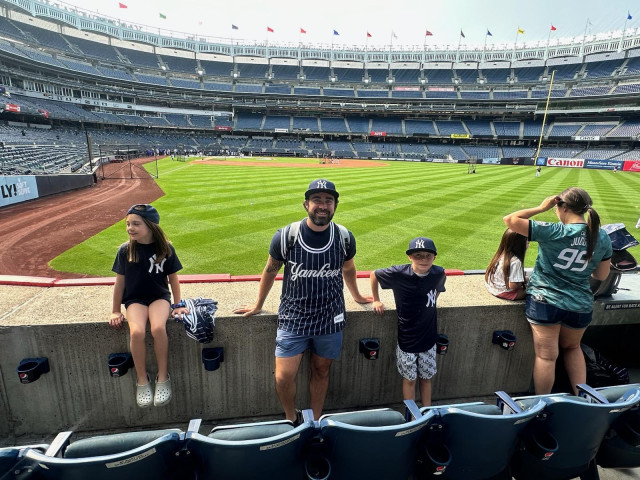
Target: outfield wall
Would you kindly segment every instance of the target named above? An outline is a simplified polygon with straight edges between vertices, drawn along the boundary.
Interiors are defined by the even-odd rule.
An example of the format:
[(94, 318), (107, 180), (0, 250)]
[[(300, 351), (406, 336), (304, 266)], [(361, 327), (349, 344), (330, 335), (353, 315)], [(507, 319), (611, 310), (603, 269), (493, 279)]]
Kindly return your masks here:
[[(206, 421), (282, 415), (275, 392), (273, 376), (276, 315), (281, 282), (276, 283), (265, 305), (265, 314), (248, 318), (232, 315), (232, 309), (255, 299), (258, 286), (257, 281), (229, 281), (229, 276), (217, 276), (215, 283), (187, 283), (202, 280), (197, 276), (184, 276), (182, 290), (185, 297), (203, 296), (217, 299), (219, 304), (214, 341), (205, 347), (224, 347), (224, 361), (216, 372), (205, 371), (201, 359), (202, 345), (187, 337), (181, 324), (169, 322), (170, 362), (174, 399), (167, 407), (142, 409), (135, 406), (135, 376), (133, 371), (117, 379), (109, 375), (106, 363), (109, 354), (128, 351), (128, 331), (109, 328), (107, 321), (111, 306), (112, 279), (95, 280), (13, 279), (12, 285), (0, 284), (3, 303), (0, 309), (0, 415), (0, 437), (6, 444), (19, 443), (21, 436), (43, 435), (50, 437), (61, 430), (98, 431), (172, 424), (185, 426), (190, 418), (203, 417)], [(439, 331), (448, 335), (451, 342), (449, 354), (438, 357), (438, 373), (434, 381), (434, 401), (490, 396), (498, 389), (514, 394), (526, 392), (530, 385), (533, 357), (530, 329), (524, 317), (524, 303), (497, 299), (486, 292), (482, 275), (448, 276), (447, 291), (438, 299)], [(327, 410), (350, 409), (380, 405), (398, 404), (401, 400), (400, 379), (395, 366), (396, 320), (392, 293), (384, 290), (381, 297), (389, 309), (382, 318), (374, 315), (368, 306), (355, 304), (346, 291), (348, 313), (342, 355), (332, 368), (331, 383), (325, 405)], [(633, 303), (626, 297), (617, 295), (604, 302), (596, 302), (593, 324), (607, 327), (640, 322), (640, 274), (623, 276), (635, 281)], [(15, 369), (23, 358), (48, 357), (51, 370), (34, 383), (22, 384)], [(298, 379), (297, 407), (308, 407), (309, 358), (305, 355)], [(369, 361), (358, 351), (361, 338), (379, 338), (381, 342), (380, 359)], [(507, 352), (491, 342), (494, 330), (512, 330), (517, 338), (515, 349)], [(150, 339), (148, 345), (148, 363), (152, 376), (155, 370)], [(361, 293), (369, 292), (368, 278), (360, 278), (358, 282)]]
[(77, 189), (91, 186), (94, 182), (94, 177), (90, 174), (61, 174), (59, 175), (42, 175), (0, 176), (0, 208), (6, 206), (40, 198)]

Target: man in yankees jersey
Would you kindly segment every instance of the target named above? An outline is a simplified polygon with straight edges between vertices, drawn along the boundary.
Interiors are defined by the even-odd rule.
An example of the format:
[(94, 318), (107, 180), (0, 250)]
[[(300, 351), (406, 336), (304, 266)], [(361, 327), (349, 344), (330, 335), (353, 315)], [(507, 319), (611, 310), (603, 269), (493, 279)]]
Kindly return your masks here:
[(295, 399), (297, 370), (306, 349), (312, 348), (311, 362), (310, 399), (315, 419), (319, 418), (328, 388), (330, 367), (333, 360), (339, 356), (342, 343), (342, 330), (345, 324), (345, 305), (343, 291), (343, 278), (354, 300), (359, 303), (370, 303), (373, 298), (362, 296), (358, 291), (354, 260), (356, 245), (352, 232), (348, 232), (349, 241), (343, 241), (339, 226), (331, 221), (338, 203), (338, 193), (333, 182), (321, 179), (312, 182), (305, 194), (304, 207), (309, 216), (300, 222), (300, 227), (294, 242), (289, 241), (290, 226), (284, 227), (275, 234), (270, 244), (268, 260), (260, 280), (258, 298), (254, 305), (237, 309), (233, 312), (250, 316), (260, 312), (280, 268), (285, 264), (281, 301), (278, 313), (278, 326), (275, 355), (275, 370), (276, 390), (287, 419), (296, 421)]

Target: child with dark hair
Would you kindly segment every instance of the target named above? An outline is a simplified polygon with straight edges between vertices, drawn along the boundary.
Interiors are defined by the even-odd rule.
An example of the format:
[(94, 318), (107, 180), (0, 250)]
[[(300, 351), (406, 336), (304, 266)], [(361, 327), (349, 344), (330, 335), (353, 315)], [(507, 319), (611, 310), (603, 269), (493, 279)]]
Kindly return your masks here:
[[(114, 290), (110, 326), (120, 329), (125, 319), (121, 311), (121, 304), (125, 305), (126, 317), (130, 332), (130, 348), (137, 376), (136, 400), (139, 407), (159, 406), (167, 404), (172, 396), (170, 377), (168, 371), (168, 339), (166, 329), (166, 322), (173, 306), (173, 314), (178, 315), (189, 312), (181, 301), (180, 286), (177, 273), (182, 267), (173, 247), (159, 225), (159, 213), (153, 206), (145, 204), (131, 206), (126, 215), (126, 225), (129, 241), (120, 246), (112, 270), (117, 274)], [(150, 323), (158, 371), (156, 378), (155, 394), (152, 392), (150, 379), (146, 367), (146, 357), (145, 338), (147, 321)], [(171, 292), (177, 305), (171, 305)]]
[(528, 242), (525, 237), (507, 228), (503, 235), (497, 251), (493, 257), (485, 273), (485, 285), (489, 293), (499, 298), (510, 300), (522, 299), (526, 296), (524, 268), (523, 265)]

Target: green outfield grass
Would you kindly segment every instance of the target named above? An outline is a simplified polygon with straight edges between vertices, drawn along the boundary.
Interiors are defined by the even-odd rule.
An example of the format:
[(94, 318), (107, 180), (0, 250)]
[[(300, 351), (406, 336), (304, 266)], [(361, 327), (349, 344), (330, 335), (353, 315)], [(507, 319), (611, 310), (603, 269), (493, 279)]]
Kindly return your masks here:
[[(541, 177), (535, 178), (535, 167), (479, 165), (476, 174), (467, 174), (467, 165), (399, 162), (376, 168), (269, 167), (268, 161), (299, 163), (299, 159), (277, 158), (265, 161), (265, 166), (207, 165), (160, 160), (158, 183), (166, 194), (154, 203), (161, 215), (161, 225), (173, 243), (184, 266), (182, 273), (205, 273), (256, 274), (261, 272), (267, 259), (269, 242), (278, 228), (305, 217), (303, 206), (304, 192), (311, 180), (325, 177), (335, 182), (341, 197), (334, 220), (354, 232), (357, 242), (356, 267), (360, 270), (368, 270), (406, 262), (405, 250), (412, 237), (427, 236), (434, 240), (438, 249), (436, 264), (457, 269), (484, 269), (495, 252), (504, 229), (502, 216), (518, 209), (538, 205), (541, 200), (570, 186), (579, 186), (589, 192), (604, 223), (624, 223), (632, 233), (640, 212), (640, 173), (580, 169), (544, 168)], [(123, 220), (54, 259), (50, 264), (54, 269), (100, 276), (113, 275), (111, 268), (118, 246), (127, 240)], [(525, 266), (533, 266), (536, 248), (530, 248)], [(535, 218), (556, 222), (555, 214), (551, 211)], [(629, 251), (640, 259), (640, 246)]]

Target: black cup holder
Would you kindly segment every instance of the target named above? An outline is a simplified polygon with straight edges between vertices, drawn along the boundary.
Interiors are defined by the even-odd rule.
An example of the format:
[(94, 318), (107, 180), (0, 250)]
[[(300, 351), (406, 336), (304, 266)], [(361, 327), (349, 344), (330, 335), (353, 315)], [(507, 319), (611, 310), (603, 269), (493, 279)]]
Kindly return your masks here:
[(113, 377), (119, 377), (125, 375), (129, 369), (133, 367), (133, 361), (131, 353), (127, 352), (122, 353), (113, 353), (109, 355), (107, 363), (109, 374)]
[(436, 353), (439, 355), (445, 355), (448, 351), (450, 343), (448, 336), (444, 334), (439, 334), (436, 341)]
[(42, 357), (38, 358), (26, 358), (21, 361), (16, 370), (18, 374), (20, 382), (24, 384), (32, 383), (39, 379), (41, 375), (49, 372), (50, 370), (49, 362), (47, 357)]
[(377, 360), (379, 355), (380, 346), (380, 342), (378, 338), (364, 338), (360, 340), (359, 347), (359, 351), (369, 360)]
[(494, 331), (493, 334), (492, 343), (498, 345), (502, 348), (509, 351), (513, 350), (515, 346), (516, 342), (516, 336), (512, 331), (508, 330), (503, 330), (501, 331)]
[(526, 448), (527, 452), (540, 461), (548, 461), (558, 450), (558, 443), (554, 436), (547, 432), (538, 432), (531, 436), (526, 443)]
[(308, 480), (325, 480), (329, 478), (331, 473), (331, 466), (329, 461), (325, 456), (314, 454), (309, 456), (305, 462), (305, 472)]
[(451, 452), (444, 443), (428, 442), (422, 445), (420, 454), (418, 458), (417, 467), (419, 478), (427, 478), (433, 476), (443, 475), (451, 462)]
[(202, 351), (202, 361), (204, 365), (205, 370), (210, 371), (215, 371), (220, 367), (220, 363), (224, 361), (224, 352), (222, 347), (216, 347), (214, 348), (204, 348)]

